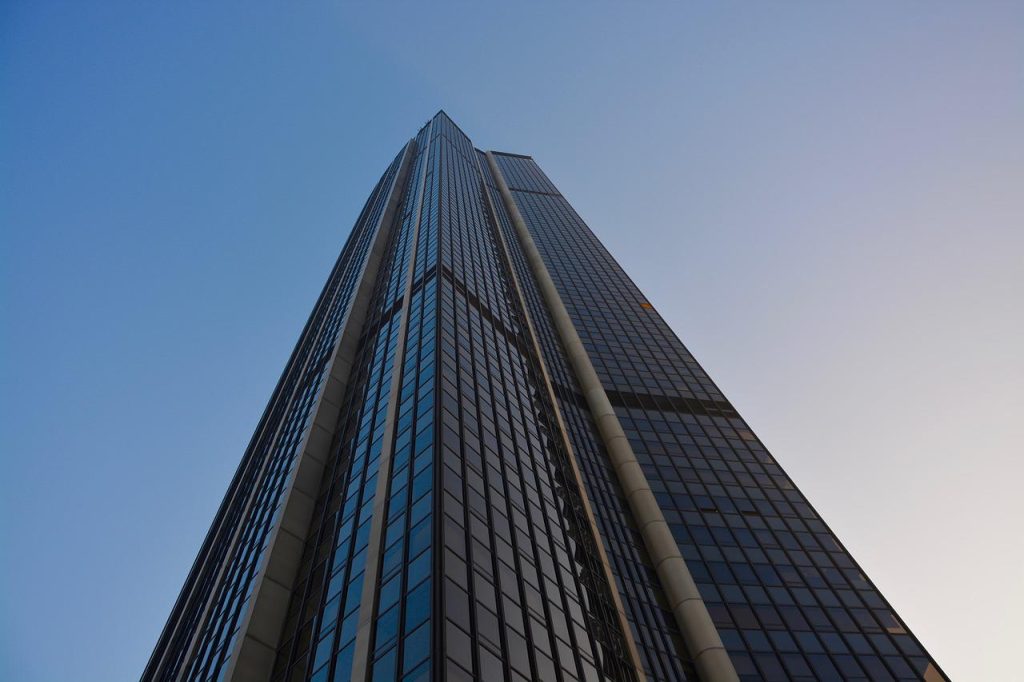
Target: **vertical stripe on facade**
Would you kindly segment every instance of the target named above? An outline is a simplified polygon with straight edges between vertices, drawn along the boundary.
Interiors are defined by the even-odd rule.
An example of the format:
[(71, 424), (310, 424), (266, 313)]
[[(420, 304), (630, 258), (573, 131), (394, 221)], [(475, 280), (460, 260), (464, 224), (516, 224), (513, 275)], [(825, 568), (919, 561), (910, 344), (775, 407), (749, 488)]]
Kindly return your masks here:
[(493, 154), (489, 152), (488, 160), (524, 250), (547, 303), (562, 341), (595, 419), (621, 484), (669, 601), (673, 613), (701, 678), (707, 682), (732, 682), (738, 678), (686, 565), (678, 549), (658, 504), (617, 418), (555, 285), (524, 221)]

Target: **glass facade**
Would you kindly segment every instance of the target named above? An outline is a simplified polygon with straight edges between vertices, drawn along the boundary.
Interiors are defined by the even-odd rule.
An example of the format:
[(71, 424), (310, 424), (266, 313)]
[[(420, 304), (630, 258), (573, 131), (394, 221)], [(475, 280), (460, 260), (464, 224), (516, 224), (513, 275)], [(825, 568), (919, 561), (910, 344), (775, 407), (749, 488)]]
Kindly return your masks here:
[[(944, 680), (936, 665), (691, 355), (530, 157), (494, 153), (495, 168), (445, 113), (438, 113), (400, 153), (375, 187), (313, 311), (142, 678), (146, 680), (264, 679), (279, 682), (476, 680), (529, 681), (698, 680), (696, 670), (595, 422), (499, 185), (507, 186), (647, 478), (741, 680)], [(316, 426), (326, 423), (323, 453), (301, 523), (291, 523), (289, 500)], [(324, 392), (330, 377), (340, 378), (336, 410)], [(290, 544), (273, 538), (287, 524)]]
[[(339, 421), (340, 425), (332, 453), (333, 470), (324, 479), (284, 628), (285, 635), (277, 650), (272, 680), (346, 679), (351, 675), (358, 621), (365, 584), (374, 507), (384, 458), (395, 459), (384, 453), (392, 387), (399, 362), (399, 341), (407, 304), (405, 295), (408, 265), (412, 259), (415, 230), (424, 184), (431, 174), (427, 162), (427, 131), (423, 131), (416, 137), (416, 152), (402, 204), (373, 295), (353, 369), (353, 377)], [(429, 369), (424, 367), (423, 382), (430, 383)]]
[(498, 164), (521, 212), (673, 532), (741, 679), (758, 680), (846, 680), (943, 679), (935, 664), (781, 468), (647, 300), (531, 158), (497, 154)]
[(398, 174), (401, 152), (375, 187), (347, 241), (267, 407), (237, 471), (147, 667), (142, 679), (163, 680), (185, 679), (200, 680), (218, 678), (256, 585), (254, 580), (272, 530), (280, 517), (282, 495), (294, 478), (300, 443), (308, 436), (312, 411), (327, 378), (327, 367), (351, 307), (352, 298)]

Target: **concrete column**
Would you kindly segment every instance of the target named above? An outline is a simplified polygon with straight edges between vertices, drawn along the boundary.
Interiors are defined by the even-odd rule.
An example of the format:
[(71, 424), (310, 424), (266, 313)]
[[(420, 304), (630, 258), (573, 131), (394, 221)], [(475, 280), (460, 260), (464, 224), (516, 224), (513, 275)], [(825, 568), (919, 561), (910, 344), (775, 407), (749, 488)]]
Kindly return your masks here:
[(388, 200), (375, 232), (329, 365), (328, 375), (317, 404), (312, 408), (314, 416), (301, 444), (289, 485), (282, 498), (279, 521), (271, 531), (263, 564), (254, 579), (255, 585), (250, 606), (240, 624), (234, 647), (225, 663), (223, 679), (243, 682), (269, 680), (271, 674), (319, 491), (337, 426), (344, 395), (378, 272), (415, 150), (415, 141), (410, 141), (403, 153), (399, 169), (390, 187)]
[[(635, 679), (639, 682), (646, 678), (639, 654), (601, 537), (564, 420), (551, 380), (532, 319), (503, 233), (499, 226), (494, 224), (503, 257), (511, 277), (514, 290), (524, 315), (531, 344), (538, 361), (548, 399), (553, 408), (560, 436), (571, 466), (573, 476), (583, 505), (584, 511), (603, 572), (604, 577), (609, 586), (613, 603), (626, 646), (628, 655), (634, 669)], [(497, 222), (497, 214), (489, 193), (485, 193), (486, 202), (491, 206), (491, 212)]]
[(661, 510), (570, 317), (492, 152), (486, 152), (487, 159), (532, 271), (551, 314), (555, 326), (580, 385), (645, 544), (682, 636), (703, 682), (738, 682), (738, 676), (675, 541)]

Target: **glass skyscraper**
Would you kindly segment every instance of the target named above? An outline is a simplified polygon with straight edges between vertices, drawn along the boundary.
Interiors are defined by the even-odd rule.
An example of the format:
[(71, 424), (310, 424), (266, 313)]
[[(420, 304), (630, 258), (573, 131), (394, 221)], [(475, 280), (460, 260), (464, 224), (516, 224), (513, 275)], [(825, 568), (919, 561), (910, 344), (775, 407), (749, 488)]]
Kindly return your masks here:
[(444, 113), (439, 113), (395, 156), (365, 204), (277, 385), (144, 672), (143, 680), (390, 681), (585, 682), (629, 680), (946, 680), (936, 664), (689, 352), (530, 156), (480, 151)]

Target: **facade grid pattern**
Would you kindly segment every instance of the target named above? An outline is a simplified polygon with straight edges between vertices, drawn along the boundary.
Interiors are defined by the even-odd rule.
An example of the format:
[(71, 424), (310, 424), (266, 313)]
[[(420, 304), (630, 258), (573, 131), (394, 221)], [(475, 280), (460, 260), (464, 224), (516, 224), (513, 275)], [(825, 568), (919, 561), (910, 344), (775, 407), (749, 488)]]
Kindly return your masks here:
[[(489, 170), (484, 166), (489, 189), (499, 217), (500, 228), (504, 233), (531, 318), (537, 331), (544, 361), (551, 376), (558, 402), (591, 499), (601, 535), (620, 593), (624, 595), (624, 605), (647, 677), (651, 680), (682, 680), (696, 678), (689, 656), (679, 636), (673, 617), (666, 609), (666, 600), (622, 493), (575, 377), (567, 362), (565, 353), (554, 329), (550, 314), (539, 293)], [(536, 180), (536, 174), (525, 175), (532, 167), (515, 166), (515, 177), (522, 183), (524, 177), (531, 177), (542, 187), (548, 186)]]
[(738, 414), (644, 296), (561, 195), (550, 191), (552, 186), (531, 158), (500, 154), (499, 165), (508, 179), (518, 206), (603, 383), (742, 680), (848, 680), (941, 679), (937, 666)]
[[(359, 216), (260, 422), (142, 678), (144, 682), (240, 679), (235, 657), (248, 640), (267, 645), (264, 682), (470, 682), (682, 682), (700, 679), (662, 584), (671, 563), (654, 568), (608, 452), (626, 449), (621, 436), (609, 437), (606, 427), (618, 419), (698, 589), (740, 680), (947, 680), (931, 658), (688, 350), (530, 156), (481, 152), (443, 111), (426, 124), (387, 168)], [(293, 508), (288, 501), (314, 427), (330, 431), (319, 443), (324, 468), (308, 491), (301, 523), (307, 532), (285, 548), (290, 573), (277, 604), (258, 589), (279, 549), (274, 538)], [(557, 299), (562, 301), (614, 411), (595, 421), (589, 406), (600, 393), (577, 351), (571, 335)], [(520, 213), (544, 263), (522, 243)], [(346, 380), (331, 378), (342, 347)]]
[(442, 679), (478, 679), (507, 676), (510, 681), (540, 679), (630, 679), (621, 640), (607, 603), (610, 588), (593, 572), (586, 543), (593, 540), (580, 523), (578, 491), (567, 486), (565, 453), (559, 451), (540, 383), (539, 369), (526, 344), (521, 312), (516, 308), (489, 213), (475, 150), (465, 135), (447, 120), (442, 128), (451, 143), (444, 160), (442, 195), (441, 372), (441, 449), (438, 457), (443, 464), (443, 556), (444, 650), (448, 658)]

